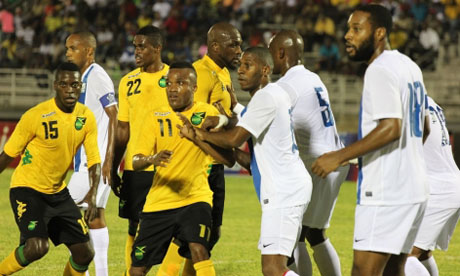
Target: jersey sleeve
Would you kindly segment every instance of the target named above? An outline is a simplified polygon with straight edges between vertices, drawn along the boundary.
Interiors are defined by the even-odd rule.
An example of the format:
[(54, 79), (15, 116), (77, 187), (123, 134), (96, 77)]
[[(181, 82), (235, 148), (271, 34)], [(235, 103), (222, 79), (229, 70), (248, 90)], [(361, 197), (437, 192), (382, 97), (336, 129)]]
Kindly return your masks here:
[(18, 123), (15, 128), (10, 138), (6, 143), (3, 150), (7, 155), (11, 157), (15, 157), (21, 154), (27, 145), (33, 138), (35, 135), (37, 120), (35, 120), (33, 114), (29, 111), (23, 115)]
[(142, 154), (146, 156), (156, 153), (155, 147), (156, 143), (155, 130), (156, 126), (155, 125), (154, 118), (152, 117), (147, 120), (139, 133), (139, 135), (136, 142), (137, 142), (135, 151), (133, 155)]
[(118, 120), (120, 121), (127, 122), (129, 121), (129, 105), (128, 101), (127, 90), (126, 79), (122, 78), (119, 84), (118, 92), (119, 102)]
[(246, 110), (242, 115), (242, 119), (238, 122), (237, 126), (241, 127), (245, 129), (249, 132), (257, 139), (262, 132), (268, 127), (275, 117), (276, 113), (276, 103), (272, 95), (271, 95), (265, 91), (260, 91), (256, 93), (249, 103)]
[(368, 93), (370, 101), (372, 113), (372, 120), (378, 120), (388, 118), (403, 118), (402, 104), (399, 84), (398, 80), (394, 73), (381, 66), (370, 66), (366, 72), (365, 81), (365, 89)]
[(89, 168), (95, 164), (101, 163), (101, 161), (97, 141), (97, 126), (95, 118), (92, 112), (88, 109), (86, 113), (87, 114), (86, 133), (83, 143), (87, 157), (87, 167)]
[(113, 82), (107, 74), (107, 73), (98, 71), (91, 75), (91, 86), (94, 91), (91, 91), (96, 94), (101, 104), (104, 108), (117, 104), (115, 97)]

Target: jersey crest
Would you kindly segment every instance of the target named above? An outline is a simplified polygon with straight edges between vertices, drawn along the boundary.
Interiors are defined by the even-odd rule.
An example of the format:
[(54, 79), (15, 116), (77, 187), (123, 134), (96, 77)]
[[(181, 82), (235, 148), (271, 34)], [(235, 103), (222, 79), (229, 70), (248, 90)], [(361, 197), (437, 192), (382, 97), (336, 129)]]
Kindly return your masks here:
[(81, 130), (85, 124), (86, 122), (86, 117), (77, 117), (75, 123), (75, 129), (77, 130)]
[(206, 115), (206, 112), (195, 112), (197, 113), (193, 113), (190, 120), (193, 125), (198, 125), (202, 122)]
[(166, 80), (165, 76), (163, 76), (159, 79), (158, 84), (161, 88), (165, 88), (166, 86)]

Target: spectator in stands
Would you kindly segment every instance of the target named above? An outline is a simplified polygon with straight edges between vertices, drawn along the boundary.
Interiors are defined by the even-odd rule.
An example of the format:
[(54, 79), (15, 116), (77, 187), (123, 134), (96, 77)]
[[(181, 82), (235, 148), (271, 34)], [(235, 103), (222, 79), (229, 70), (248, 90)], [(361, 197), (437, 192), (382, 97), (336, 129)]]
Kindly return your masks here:
[(155, 3), (152, 8), (153, 12), (158, 12), (162, 20), (165, 20), (168, 16), (171, 9), (171, 5), (168, 1), (162, 0), (157, 0), (159, 1), (155, 1)]
[(336, 42), (333, 36), (326, 36), (324, 40), (324, 41), (320, 47), (319, 53), (320, 55), (320, 59), (317, 65), (317, 69), (321, 71), (321, 70), (330, 71), (337, 71), (337, 67), (340, 57), (339, 50)]
[(331, 36), (335, 36), (335, 24), (333, 20), (325, 15), (323, 12), (320, 12), (314, 26), (314, 32), (316, 37), (316, 41), (322, 42), (327, 35)]
[(12, 12), (4, 7), (2, 7), (0, 11), (0, 22), (1, 28), (0, 37), (0, 41), (2, 41), (7, 35), (12, 34), (15, 32), (14, 23), (14, 16)]
[(419, 42), (421, 46), (419, 54), (420, 54), (419, 58), (418, 58), (417, 62), (420, 66), (422, 70), (427, 69), (435, 70), (435, 66), (436, 60), (438, 56), (438, 52), (440, 44), (440, 39), (438, 34), (430, 25), (426, 20), (422, 25), (422, 30), (419, 35)]

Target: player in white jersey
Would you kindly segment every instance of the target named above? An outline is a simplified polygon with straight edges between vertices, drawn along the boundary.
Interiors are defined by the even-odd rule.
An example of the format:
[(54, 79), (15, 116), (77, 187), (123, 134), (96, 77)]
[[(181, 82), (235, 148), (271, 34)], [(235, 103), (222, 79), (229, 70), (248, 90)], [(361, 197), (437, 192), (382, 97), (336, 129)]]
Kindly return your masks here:
[(426, 268), (431, 276), (435, 276), (439, 275), (438, 268), (431, 252), (436, 248), (446, 251), (451, 237), (459, 219), (460, 215), (460, 171), (454, 160), (443, 110), (435, 101), (428, 96), (428, 101), (430, 121), (430, 133), (424, 145), (424, 154), (427, 167), (427, 177), (430, 187), (430, 194), (424, 217), (411, 252), (411, 256), (406, 264), (406, 275), (417, 275), (413, 272), (415, 268), (414, 261), (409, 262), (412, 256), (418, 259)]
[(353, 275), (404, 275), (404, 266), (407, 256), (410, 251), (422, 219), (428, 196), (428, 190), (423, 152), (423, 140), (429, 131), (429, 122), (426, 116), (425, 88), (420, 68), (409, 58), (395, 50), (390, 50), (388, 38), (392, 25), (391, 13), (381, 5), (368, 5), (357, 8), (348, 19), (348, 30), (345, 36), (348, 56), (353, 60), (366, 61), (369, 65), (365, 73), (360, 115), (359, 141), (340, 150), (322, 155), (313, 163), (312, 172), (324, 178), (342, 164), (359, 156), (359, 167), (357, 205), (355, 215)]
[[(312, 164), (316, 158), (325, 153), (341, 149), (343, 145), (338, 134), (329, 102), (328, 92), (318, 75), (306, 69), (302, 63), (302, 55), (304, 47), (303, 38), (294, 30), (283, 30), (276, 34), (270, 41), (269, 48), (274, 60), (274, 73), (283, 75), (276, 83), (285, 89), (291, 97), (293, 106), (292, 117), (300, 156), (310, 174)], [(340, 167), (335, 171), (331, 173), (324, 179), (316, 175), (312, 175), (313, 187), (311, 201), (304, 216), (302, 233), (294, 253), (294, 257), (299, 275), (305, 276), (312, 275), (312, 267), (305, 243), (306, 238), (314, 251), (313, 256), (322, 275), (341, 275), (340, 262), (338, 255), (330, 240), (325, 237), (325, 230), (329, 224), (341, 184), (345, 179), (349, 169), (349, 165)]]
[[(66, 55), (68, 60), (74, 63), (79, 67), (82, 74), (82, 90), (80, 95), (79, 102), (88, 106), (95, 116), (97, 124), (98, 138), (98, 145), (101, 156), (101, 160), (103, 164), (101, 178), (97, 192), (97, 198), (96, 205), (98, 208), (98, 215), (96, 219), (88, 223), (90, 236), (92, 242), (95, 250), (94, 262), (97, 276), (108, 275), (107, 254), (109, 242), (109, 236), (105, 218), (105, 209), (111, 189), (109, 185), (111, 174), (114, 138), (117, 119), (116, 121), (118, 109), (115, 97), (113, 83), (109, 76), (101, 66), (95, 63), (96, 40), (93, 34), (89, 32), (77, 32), (70, 35), (66, 40)], [(88, 170), (86, 162), (86, 153), (81, 146), (74, 158), (74, 171), (68, 185), (69, 192), (76, 203), (79, 204), (86, 196), (90, 188), (88, 181)]]
[(195, 130), (199, 138), (225, 148), (237, 148), (247, 140), (251, 150), (250, 167), (256, 192), (262, 207), (261, 231), (259, 245), (262, 256), (262, 270), (264, 275), (285, 276), (298, 275), (286, 267), (288, 257), (291, 255), (300, 234), (302, 217), (310, 200), (312, 186), (310, 177), (304, 165), (299, 156), (292, 125), (291, 102), (289, 95), (278, 85), (274, 83), (269, 84), (273, 61), (268, 49), (260, 47), (246, 49), (242, 57), (240, 69), (238, 69), (239, 81), (243, 90), (249, 91), (252, 98), (247, 107), (241, 114), (241, 118), (235, 127), (223, 132), (215, 133), (199, 129)]

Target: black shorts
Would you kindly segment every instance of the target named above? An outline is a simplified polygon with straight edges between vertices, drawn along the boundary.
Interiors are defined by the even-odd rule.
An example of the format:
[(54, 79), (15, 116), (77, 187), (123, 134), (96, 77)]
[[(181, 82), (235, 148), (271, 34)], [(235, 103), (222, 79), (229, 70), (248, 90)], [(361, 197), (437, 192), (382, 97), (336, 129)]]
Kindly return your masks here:
[(212, 219), (212, 223), (213, 227), (220, 226), (222, 225), (223, 215), (224, 210), (225, 192), (224, 165), (220, 164), (213, 164), (211, 171), (208, 177), (208, 181), (210, 188), (213, 192), (213, 198)]
[(123, 173), (119, 204), (119, 217), (129, 219), (135, 221), (139, 221), (139, 215), (142, 211), (147, 195), (153, 182), (154, 172), (152, 171), (140, 171), (138, 172), (125, 170)]
[(50, 238), (55, 245), (63, 244), (72, 244), (89, 242), (88, 228), (79, 209), (74, 202), (69, 193), (67, 188), (55, 194), (45, 194), (30, 188), (22, 187), (10, 188), (10, 200), (11, 206), (15, 215), (15, 220), (20, 231), (20, 245), (25, 244), (27, 239), (37, 237), (46, 238)]
[(207, 203), (199, 202), (180, 208), (155, 212), (141, 213), (138, 231), (136, 236), (131, 255), (132, 261), (132, 265), (138, 267), (149, 267), (161, 263), (166, 253), (173, 238), (176, 238), (180, 243), (179, 254), (184, 257), (191, 258), (191, 254), (188, 245), (190, 242), (202, 244), (205, 248), (209, 250), (208, 242), (210, 237), (211, 215), (211, 206)]

